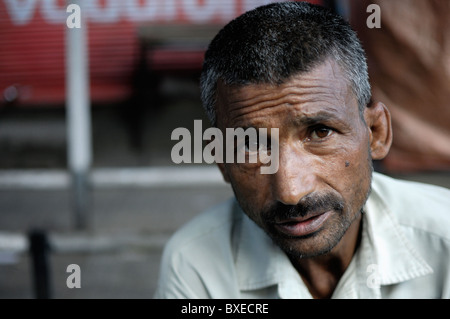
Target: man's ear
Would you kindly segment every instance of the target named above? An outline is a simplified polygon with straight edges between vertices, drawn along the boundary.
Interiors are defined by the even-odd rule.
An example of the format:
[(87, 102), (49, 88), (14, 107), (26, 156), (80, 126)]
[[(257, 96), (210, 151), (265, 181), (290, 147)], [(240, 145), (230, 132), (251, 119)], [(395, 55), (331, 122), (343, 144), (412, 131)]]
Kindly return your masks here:
[(364, 113), (364, 117), (369, 130), (370, 146), (371, 150), (372, 158), (376, 160), (380, 160), (384, 158), (388, 153), (391, 146), (393, 137), (392, 133), (391, 118), (390, 112), (384, 104), (380, 102), (372, 102), (369, 106), (365, 108)]
[(230, 181), (228, 173), (226, 170), (225, 164), (223, 163), (217, 163), (218, 166), (221, 172), (225, 182), (228, 183), (230, 183)]

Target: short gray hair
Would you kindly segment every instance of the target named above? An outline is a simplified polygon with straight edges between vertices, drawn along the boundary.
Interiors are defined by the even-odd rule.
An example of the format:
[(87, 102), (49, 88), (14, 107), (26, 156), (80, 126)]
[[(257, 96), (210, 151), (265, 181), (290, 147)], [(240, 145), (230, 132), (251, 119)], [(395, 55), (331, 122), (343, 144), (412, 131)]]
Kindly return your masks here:
[(355, 31), (350, 26), (343, 18), (324, 7), (313, 5), (306, 2), (283, 2), (262, 6), (247, 12), (228, 23), (215, 37), (211, 42), (206, 52), (200, 81), (201, 95), (203, 106), (212, 125), (216, 125), (216, 91), (218, 80), (223, 81), (225, 85), (272, 84), (281, 84), (293, 75), (309, 71), (327, 58), (333, 58), (343, 70), (357, 99), (361, 116), (365, 107), (371, 99), (371, 90), (369, 80), (365, 53)]

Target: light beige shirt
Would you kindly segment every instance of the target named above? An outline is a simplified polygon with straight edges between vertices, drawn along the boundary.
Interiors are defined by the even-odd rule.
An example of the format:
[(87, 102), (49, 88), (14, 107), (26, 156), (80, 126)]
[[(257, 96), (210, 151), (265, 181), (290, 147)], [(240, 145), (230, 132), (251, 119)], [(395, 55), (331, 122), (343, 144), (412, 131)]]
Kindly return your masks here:
[[(364, 208), (362, 237), (360, 245), (333, 293), (333, 298), (450, 298), (450, 190), (436, 186), (396, 180), (374, 172), (372, 192)], [(233, 199), (200, 215), (175, 233), (166, 246), (163, 255), (158, 286), (154, 298), (311, 298), (309, 291), (287, 257), (258, 226), (245, 215)]]

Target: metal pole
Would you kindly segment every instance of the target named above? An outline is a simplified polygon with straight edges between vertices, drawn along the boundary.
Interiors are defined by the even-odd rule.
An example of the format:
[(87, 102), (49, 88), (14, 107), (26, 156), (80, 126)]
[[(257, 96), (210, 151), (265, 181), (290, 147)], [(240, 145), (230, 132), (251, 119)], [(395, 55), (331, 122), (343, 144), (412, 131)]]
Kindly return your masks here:
[(75, 225), (76, 229), (86, 229), (88, 225), (90, 201), (90, 187), (89, 174), (90, 170), (92, 153), (90, 108), (89, 85), (88, 51), (87, 34), (87, 23), (80, 0), (67, 0), (66, 4), (78, 4), (81, 8), (80, 13), (81, 23), (79, 28), (76, 27), (72, 28), (66, 27), (66, 93), (68, 152), (68, 167), (71, 174), (74, 199)]
[(49, 245), (45, 231), (36, 230), (32, 230), (28, 235), (29, 239), (29, 249), (31, 257), (33, 272), (33, 281), (35, 298), (40, 299), (47, 299), (51, 298), (50, 274), (49, 259), (48, 252), (49, 254)]

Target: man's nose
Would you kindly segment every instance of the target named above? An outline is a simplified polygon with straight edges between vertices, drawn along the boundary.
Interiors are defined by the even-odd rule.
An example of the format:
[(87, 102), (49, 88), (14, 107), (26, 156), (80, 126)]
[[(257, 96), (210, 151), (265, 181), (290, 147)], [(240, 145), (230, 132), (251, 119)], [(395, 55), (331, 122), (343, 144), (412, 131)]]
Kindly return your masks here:
[(317, 183), (317, 177), (314, 172), (315, 172), (314, 162), (310, 155), (306, 154), (306, 152), (292, 147), (280, 147), (279, 154), (279, 167), (277, 172), (273, 175), (272, 188), (272, 194), (274, 199), (286, 205), (296, 205), (305, 196), (311, 193), (315, 190)]

